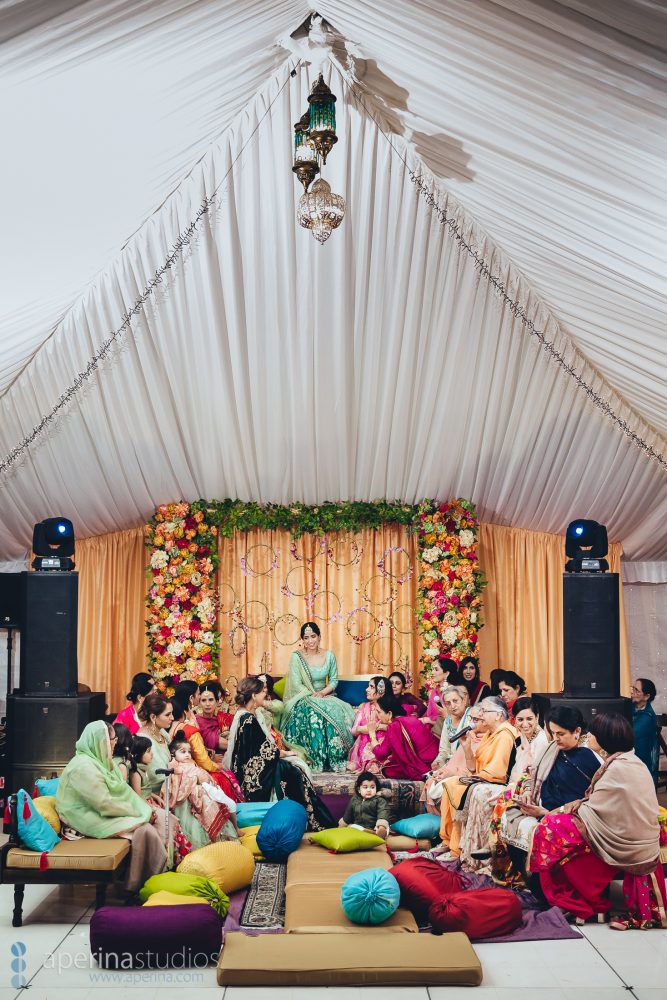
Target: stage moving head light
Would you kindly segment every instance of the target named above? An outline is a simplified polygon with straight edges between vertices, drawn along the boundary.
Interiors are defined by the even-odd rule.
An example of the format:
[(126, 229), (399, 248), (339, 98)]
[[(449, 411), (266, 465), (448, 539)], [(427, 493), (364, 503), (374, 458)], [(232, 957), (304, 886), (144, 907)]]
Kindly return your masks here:
[(75, 541), (73, 524), (69, 519), (61, 517), (47, 518), (34, 526), (32, 547), (35, 558), (32, 564), (33, 570), (46, 571), (72, 571), (75, 565), (72, 558), (75, 550)]
[(580, 519), (570, 523), (566, 532), (566, 555), (569, 561), (565, 565), (566, 572), (606, 572), (609, 568), (608, 563), (605, 557), (608, 551), (607, 527), (594, 521)]

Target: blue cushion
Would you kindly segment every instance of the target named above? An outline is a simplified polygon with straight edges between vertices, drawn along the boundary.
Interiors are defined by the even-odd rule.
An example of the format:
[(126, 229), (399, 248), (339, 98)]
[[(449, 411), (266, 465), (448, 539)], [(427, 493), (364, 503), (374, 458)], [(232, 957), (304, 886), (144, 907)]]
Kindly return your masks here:
[(392, 830), (396, 832), (416, 839), (423, 838), (434, 839), (439, 833), (441, 822), (441, 816), (425, 813), (400, 820), (392, 824)]
[(381, 924), (392, 916), (399, 906), (400, 898), (400, 887), (395, 877), (383, 868), (371, 868), (351, 875), (344, 884), (341, 890), (341, 904), (347, 918), (356, 924), (373, 925)]
[(60, 779), (59, 776), (51, 779), (38, 779), (35, 781), (35, 785), (38, 791), (41, 796), (56, 796)]
[(237, 804), (237, 810), (236, 814), (239, 827), (256, 826), (260, 825), (269, 810), (277, 804), (276, 802), (243, 802)]
[(292, 852), (298, 848), (306, 831), (308, 819), (306, 810), (303, 805), (288, 799), (282, 799), (267, 814), (263, 820), (256, 836), (257, 845), (265, 859), (274, 862), (284, 862)]
[(369, 682), (365, 680), (339, 680), (335, 695), (340, 699), (347, 702), (353, 707), (357, 707), (361, 704), (366, 701), (366, 690)]
[(21, 841), (27, 849), (42, 852), (48, 852), (61, 840), (48, 822), (40, 814), (35, 807), (31, 797), (22, 789), (18, 791), (17, 802), (18, 833)]

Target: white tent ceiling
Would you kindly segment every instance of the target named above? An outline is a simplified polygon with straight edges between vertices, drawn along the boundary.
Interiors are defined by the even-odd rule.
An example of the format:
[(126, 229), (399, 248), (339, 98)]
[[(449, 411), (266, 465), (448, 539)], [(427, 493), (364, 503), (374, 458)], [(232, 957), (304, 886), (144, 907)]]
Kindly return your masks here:
[(85, 386), (0, 478), (0, 561), (21, 557), (36, 521), (54, 512), (71, 515), (80, 537), (141, 523), (163, 500), (227, 495), (271, 501), (465, 494), (476, 501), (484, 519), (561, 532), (574, 515), (603, 520), (632, 559), (667, 559), (667, 479), (664, 466), (641, 450), (544, 351), (489, 287), (416, 191), (408, 168), (421, 175), (529, 315), (604, 404), (655, 452), (667, 456), (665, 194), (665, 8), (648, 0), (599, 2), (336, 0), (316, 4), (337, 35), (323, 70), (337, 96), (340, 137), (325, 176), (348, 199), (347, 219), (323, 248), (294, 224), (298, 188), (290, 172), (291, 125), (302, 112), (315, 68), (302, 62), (308, 43), (289, 38), (313, 8), (298, 1), (59, 0), (10, 2), (0, 6), (2, 253), (0, 283), (0, 463), (40, 423), (133, 304), (205, 198), (217, 192), (214, 210), (200, 223), (198, 240)]

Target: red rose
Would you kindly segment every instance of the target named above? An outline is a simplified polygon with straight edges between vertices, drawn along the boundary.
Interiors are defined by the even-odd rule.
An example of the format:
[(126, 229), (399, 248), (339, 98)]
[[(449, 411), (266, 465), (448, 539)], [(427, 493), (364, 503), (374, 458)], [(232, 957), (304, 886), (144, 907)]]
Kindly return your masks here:
[(460, 603), (459, 598), (456, 594), (455, 594), (450, 597), (450, 603), (455, 606), (456, 606)]
[(201, 557), (208, 557), (211, 553), (210, 548), (206, 546), (202, 546), (198, 548), (197, 555)]
[(456, 580), (457, 576), (456, 572), (452, 570), (450, 570), (447, 575), (450, 581), (452, 581)]
[(156, 642), (153, 646), (154, 651), (159, 655), (163, 655), (166, 651), (166, 647), (162, 644)]
[(454, 520), (450, 518), (446, 521), (445, 526), (448, 532), (449, 531), (454, 531), (456, 528), (456, 524)]
[(176, 685), (181, 682), (180, 681), (180, 674), (176, 674), (172, 676), (172, 681), (174, 685)]
[(185, 519), (184, 526), (185, 530), (192, 530), (197, 531), (197, 522), (194, 517), (189, 517)]
[(171, 630), (168, 626), (163, 626), (160, 630), (160, 635), (165, 638), (167, 638), (171, 636)]
[(182, 550), (183, 549), (187, 548), (189, 544), (188, 540), (184, 538), (181, 538), (176, 540), (176, 544), (178, 548)]
[(472, 643), (476, 643), (478, 639), (478, 634), (476, 633), (472, 633), (469, 637), (469, 641)]
[(202, 661), (206, 662), (210, 662), (211, 660), (211, 655), (210, 653), (206, 653), (201, 657)]

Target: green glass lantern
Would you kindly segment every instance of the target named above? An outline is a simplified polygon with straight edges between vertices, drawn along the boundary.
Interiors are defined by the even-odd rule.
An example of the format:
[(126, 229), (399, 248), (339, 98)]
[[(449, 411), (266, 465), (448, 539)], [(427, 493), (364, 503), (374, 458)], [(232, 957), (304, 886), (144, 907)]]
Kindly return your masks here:
[(310, 136), (309, 127), (309, 112), (306, 112), (294, 126), (294, 160), (292, 169), (303, 185), (305, 193), (309, 187), (319, 170), (317, 149)]
[(338, 140), (336, 134), (335, 105), (336, 98), (325, 83), (321, 73), (308, 98), (309, 106), (309, 127), (310, 137), (324, 164), (326, 164), (327, 155)]

